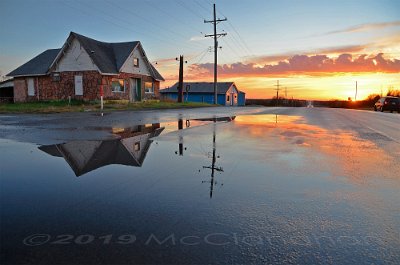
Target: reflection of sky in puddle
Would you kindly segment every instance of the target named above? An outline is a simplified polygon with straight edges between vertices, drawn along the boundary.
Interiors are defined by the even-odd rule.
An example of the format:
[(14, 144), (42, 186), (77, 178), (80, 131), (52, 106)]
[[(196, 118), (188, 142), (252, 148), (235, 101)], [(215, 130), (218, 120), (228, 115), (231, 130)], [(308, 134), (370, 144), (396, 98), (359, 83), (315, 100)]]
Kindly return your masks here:
[[(272, 245), (250, 245), (243, 244), (222, 246), (197, 245), (195, 249), (177, 245), (167, 246), (154, 246), (134, 245), (130, 250), (120, 249), (107, 260), (108, 250), (101, 254), (96, 247), (85, 247), (86, 263), (96, 256), (115, 263), (123, 258), (140, 263), (171, 263), (196, 261), (200, 263), (207, 263), (211, 252), (213, 262), (224, 262), (226, 250), (232, 254), (232, 262), (243, 263), (262, 261), (259, 257), (271, 257), (278, 262), (315, 263), (328, 256), (339, 264), (349, 260), (375, 263), (387, 257), (399, 258), (400, 241), (397, 237), (400, 226), (398, 207), (400, 200), (398, 192), (399, 180), (393, 172), (399, 172), (398, 164), (374, 144), (345, 131), (330, 131), (308, 123), (302, 117), (277, 115), (248, 115), (232, 119), (179, 121), (111, 129), (117, 138), (103, 141), (73, 141), (50, 146), (41, 146), (39, 151), (35, 145), (2, 141), (1, 201), (2, 237), (13, 238), (5, 243), (7, 248), (14, 248), (27, 235), (37, 233), (78, 234), (135, 234), (140, 240), (152, 233), (161, 236), (173, 233), (177, 236), (203, 236), (209, 233), (236, 234), (243, 237), (279, 237), (289, 243), (278, 241)], [(359, 245), (338, 243), (337, 236), (374, 236), (381, 241)], [(310, 238), (312, 245), (292, 244), (293, 237)], [(61, 252), (69, 259), (78, 246), (69, 246)], [(32, 258), (40, 254), (33, 251), (53, 251), (51, 247), (29, 249)], [(334, 241), (334, 246), (323, 239), (323, 244), (315, 244), (315, 237), (328, 237)], [(21, 248), (14, 252), (21, 256), (28, 254)], [(166, 253), (161, 257), (153, 255), (160, 252)], [(132, 259), (132, 252), (141, 253)], [(108, 152), (119, 155), (107, 156)], [(377, 161), (371, 157), (381, 157)]]

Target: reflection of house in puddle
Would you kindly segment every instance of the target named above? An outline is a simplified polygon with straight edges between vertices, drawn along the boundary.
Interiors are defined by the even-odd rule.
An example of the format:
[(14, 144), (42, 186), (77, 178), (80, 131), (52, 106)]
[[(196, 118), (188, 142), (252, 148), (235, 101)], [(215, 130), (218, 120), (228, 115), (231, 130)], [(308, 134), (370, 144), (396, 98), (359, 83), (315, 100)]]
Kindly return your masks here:
[(117, 128), (113, 129), (113, 133), (119, 136), (119, 139), (101, 140), (85, 140), (75, 141), (59, 144), (43, 146), (39, 147), (39, 149), (51, 155), (64, 158), (73, 170), (76, 176), (80, 176), (98, 168), (108, 165), (117, 164), (137, 167), (141, 167), (152, 142), (151, 138), (158, 136), (164, 128), (160, 128), (159, 122), (154, 124), (133, 126), (128, 128)]

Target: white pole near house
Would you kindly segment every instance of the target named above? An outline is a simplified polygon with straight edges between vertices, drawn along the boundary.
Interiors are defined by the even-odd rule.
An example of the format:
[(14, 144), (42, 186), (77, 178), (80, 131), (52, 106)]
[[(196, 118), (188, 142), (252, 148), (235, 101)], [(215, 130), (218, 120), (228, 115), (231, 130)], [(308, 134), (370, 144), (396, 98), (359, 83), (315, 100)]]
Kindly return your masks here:
[(103, 116), (104, 101), (103, 100), (103, 86), (100, 86), (100, 92), (101, 106), (101, 116)]

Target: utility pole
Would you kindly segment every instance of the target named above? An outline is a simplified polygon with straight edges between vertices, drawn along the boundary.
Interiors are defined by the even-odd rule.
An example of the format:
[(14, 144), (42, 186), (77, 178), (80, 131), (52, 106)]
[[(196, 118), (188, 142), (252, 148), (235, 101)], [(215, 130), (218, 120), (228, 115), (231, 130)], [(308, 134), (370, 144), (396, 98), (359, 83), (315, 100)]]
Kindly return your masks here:
[(178, 103), (182, 103), (183, 101), (183, 55), (180, 55), (180, 57), (179, 76), (178, 94)]
[(285, 98), (284, 103), (286, 107), (288, 103), (287, 92), (287, 87), (285, 87)]
[(214, 27), (214, 34), (205, 35), (205, 37), (210, 37), (214, 38), (214, 104), (217, 104), (217, 67), (218, 59), (217, 55), (218, 49), (218, 39), (219, 37), (227, 35), (227, 33), (217, 33), (217, 24), (220, 22), (227, 21), (227, 18), (221, 19), (217, 19), (216, 16), (216, 7), (214, 3), (213, 6), (213, 20), (204, 20), (204, 23), (212, 23)]
[(279, 96), (279, 92), (280, 88), (279, 87), (280, 87), (279, 80), (277, 80), (277, 85), (274, 85), (278, 88), (274, 89), (276, 90), (276, 106), (278, 106)]
[(355, 97), (355, 101), (357, 101), (357, 91), (358, 93), (357, 89), (358, 91), (357, 82), (356, 80), (356, 84)]
[[(211, 179), (209, 182), (210, 182), (210, 193), (209, 195), (211, 199), (213, 195), (214, 185), (218, 183), (214, 180), (215, 176), (215, 171), (220, 172), (224, 172), (223, 168), (222, 167), (218, 167), (216, 166), (216, 162), (217, 156), (219, 159), (219, 156), (216, 155), (216, 118), (214, 118), (213, 131), (213, 147), (212, 158), (212, 162), (211, 166), (203, 166), (203, 169), (211, 169)], [(202, 183), (205, 183), (209, 181), (202, 181)]]

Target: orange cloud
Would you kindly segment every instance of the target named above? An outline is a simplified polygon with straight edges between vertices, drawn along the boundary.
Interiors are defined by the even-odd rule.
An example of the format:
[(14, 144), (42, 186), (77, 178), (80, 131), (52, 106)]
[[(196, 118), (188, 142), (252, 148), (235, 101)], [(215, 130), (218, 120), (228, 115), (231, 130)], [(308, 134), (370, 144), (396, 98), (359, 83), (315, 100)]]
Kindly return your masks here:
[(369, 45), (348, 45), (346, 46), (337, 46), (324, 48), (316, 49), (312, 51), (304, 51), (292, 52), (280, 54), (262, 56), (258, 56), (250, 58), (247, 62), (251, 63), (250, 62), (258, 64), (267, 63), (277, 62), (285, 60), (298, 54), (306, 55), (323, 54), (329, 55), (330, 54), (353, 53), (360, 53), (364, 51)]
[[(400, 60), (396, 59), (385, 59), (383, 53), (380, 53), (375, 56), (360, 55), (353, 58), (353, 55), (345, 53), (333, 58), (331, 58), (326, 55), (316, 55), (312, 56), (304, 55), (296, 55), (284, 61), (280, 61), (276, 64), (266, 64), (263, 66), (258, 66), (254, 63), (238, 63), (219, 65), (218, 70), (219, 76), (224, 77), (242, 77), (259, 76), (302, 75), (314, 76), (329, 75), (336, 73), (396, 73), (400, 72)], [(186, 78), (192, 79), (207, 78), (213, 75), (213, 69), (214, 65), (211, 63), (205, 63), (203, 64), (196, 64), (189, 66), (189, 73)]]

